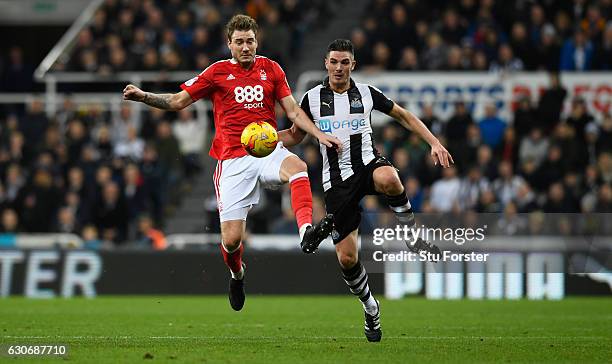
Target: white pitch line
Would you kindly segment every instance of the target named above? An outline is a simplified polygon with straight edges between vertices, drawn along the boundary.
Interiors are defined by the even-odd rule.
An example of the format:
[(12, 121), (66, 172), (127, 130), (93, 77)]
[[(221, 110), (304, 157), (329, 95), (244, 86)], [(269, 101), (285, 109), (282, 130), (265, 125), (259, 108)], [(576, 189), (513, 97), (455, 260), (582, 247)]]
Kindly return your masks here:
[[(115, 337), (105, 336), (2, 336), (3, 339), (29, 339), (80, 340), (114, 340), (118, 339), (127, 340), (144, 340), (146, 339), (159, 340), (251, 340), (255, 341), (262, 340), (302, 340), (306, 339), (321, 340), (342, 340), (363, 339), (363, 336), (314, 336), (292, 337), (266, 336), (258, 337), (228, 336), (130, 336), (119, 336)], [(605, 336), (387, 336), (383, 339), (390, 340), (417, 340), (421, 339), (432, 340), (451, 340), (474, 339), (501, 340), (507, 339), (514, 340), (528, 340), (532, 339), (549, 340), (573, 340), (577, 339), (586, 340), (590, 339), (609, 340), (612, 338)]]

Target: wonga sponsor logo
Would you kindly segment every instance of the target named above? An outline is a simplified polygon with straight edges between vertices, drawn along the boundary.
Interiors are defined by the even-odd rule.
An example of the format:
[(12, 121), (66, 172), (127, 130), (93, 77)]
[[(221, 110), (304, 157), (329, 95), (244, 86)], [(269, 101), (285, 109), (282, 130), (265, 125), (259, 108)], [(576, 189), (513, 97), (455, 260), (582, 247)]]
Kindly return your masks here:
[(361, 119), (344, 120), (340, 120), (320, 119), (319, 122), (319, 129), (324, 132), (328, 132), (332, 133), (333, 130), (344, 129), (350, 129), (354, 131), (358, 130), (361, 127), (365, 127), (367, 124), (365, 119), (361, 118)]

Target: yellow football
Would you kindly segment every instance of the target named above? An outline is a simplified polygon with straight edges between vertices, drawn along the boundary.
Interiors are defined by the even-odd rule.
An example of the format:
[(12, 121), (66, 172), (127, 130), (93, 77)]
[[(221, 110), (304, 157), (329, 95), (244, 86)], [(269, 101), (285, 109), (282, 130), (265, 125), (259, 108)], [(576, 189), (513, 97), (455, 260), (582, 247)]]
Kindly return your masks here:
[(258, 122), (253, 122), (246, 126), (241, 135), (241, 144), (247, 153), (252, 156), (260, 158), (267, 156), (274, 151), (278, 142), (278, 134), (274, 127), (265, 121), (256, 121)]

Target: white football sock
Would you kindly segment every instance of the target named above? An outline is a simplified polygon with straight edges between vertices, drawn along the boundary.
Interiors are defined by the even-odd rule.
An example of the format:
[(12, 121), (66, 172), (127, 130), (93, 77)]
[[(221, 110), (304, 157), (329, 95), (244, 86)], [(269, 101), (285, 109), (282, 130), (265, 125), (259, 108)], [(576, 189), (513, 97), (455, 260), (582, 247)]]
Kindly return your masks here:
[(378, 311), (378, 307), (375, 299), (373, 295), (370, 295), (369, 299), (365, 302), (362, 302), (365, 311), (370, 315), (375, 315)]

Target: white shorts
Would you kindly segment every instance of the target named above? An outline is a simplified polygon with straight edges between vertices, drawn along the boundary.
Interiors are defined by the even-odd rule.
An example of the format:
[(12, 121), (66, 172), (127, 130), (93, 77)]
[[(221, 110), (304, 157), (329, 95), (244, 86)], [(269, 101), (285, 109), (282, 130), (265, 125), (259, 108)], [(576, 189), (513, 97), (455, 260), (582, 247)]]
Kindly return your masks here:
[(213, 176), (213, 180), (217, 199), (217, 204), (221, 222), (232, 220), (245, 220), (251, 207), (259, 202), (260, 196), (260, 187), (274, 187), (282, 185), (280, 177), (280, 171), (282, 163), (287, 157), (296, 155), (286, 149), (280, 141), (275, 150), (265, 158), (257, 158), (247, 155), (242, 157), (225, 160), (219, 160)]

